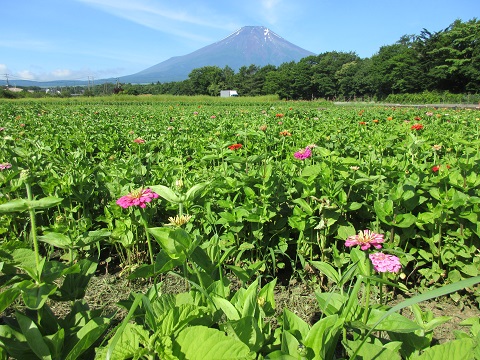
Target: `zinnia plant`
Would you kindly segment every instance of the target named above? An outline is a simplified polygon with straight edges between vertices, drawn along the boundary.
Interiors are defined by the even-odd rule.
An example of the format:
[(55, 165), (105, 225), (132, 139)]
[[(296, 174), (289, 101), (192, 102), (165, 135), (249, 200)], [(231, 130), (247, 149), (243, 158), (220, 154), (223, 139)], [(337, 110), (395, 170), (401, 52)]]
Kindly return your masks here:
[(160, 196), (148, 188), (144, 189), (143, 188), (138, 190), (134, 191), (127, 195), (123, 196), (117, 200), (116, 204), (122, 207), (122, 208), (126, 208), (134, 206), (138, 206), (141, 208), (145, 208), (146, 204), (159, 197)]
[(0, 163), (0, 170), (4, 170), (8, 169), (12, 167), (12, 164), (11, 164), (7, 162), (3, 163)]
[(425, 127), (422, 124), (418, 123), (415, 124), (411, 126), (411, 130), (415, 130), (416, 131), (421, 130)]
[(396, 273), (400, 271), (402, 267), (399, 258), (393, 255), (387, 254), (380, 252), (369, 254), (369, 256), (374, 268), (377, 272), (386, 273), (384, 272)]
[(235, 144), (233, 144), (229, 146), (228, 145), (228, 149), (233, 150), (231, 151), (237, 150), (243, 147), (243, 145), (239, 143)]
[(369, 230), (360, 231), (358, 235), (351, 236), (347, 238), (345, 242), (345, 246), (350, 247), (359, 245), (362, 250), (367, 250), (372, 247), (379, 249), (383, 246), (381, 245), (384, 241), (384, 235), (375, 233)]
[(304, 149), (302, 149), (294, 153), (294, 156), (295, 158), (300, 160), (304, 160), (311, 157), (312, 156), (312, 152), (309, 146)]

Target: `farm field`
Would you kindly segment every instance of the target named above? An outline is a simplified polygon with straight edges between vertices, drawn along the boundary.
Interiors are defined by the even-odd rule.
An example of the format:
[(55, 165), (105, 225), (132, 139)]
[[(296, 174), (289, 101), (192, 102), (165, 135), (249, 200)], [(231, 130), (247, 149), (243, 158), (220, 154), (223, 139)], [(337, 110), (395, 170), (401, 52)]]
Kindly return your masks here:
[(473, 359), (480, 353), (480, 275), (480, 111), (472, 109), (392, 107), (367, 104), (340, 107), (328, 102), (285, 102), (269, 98), (149, 97), (0, 101), (0, 358), (101, 359), (157, 358), (166, 359), (448, 359), (451, 352)]

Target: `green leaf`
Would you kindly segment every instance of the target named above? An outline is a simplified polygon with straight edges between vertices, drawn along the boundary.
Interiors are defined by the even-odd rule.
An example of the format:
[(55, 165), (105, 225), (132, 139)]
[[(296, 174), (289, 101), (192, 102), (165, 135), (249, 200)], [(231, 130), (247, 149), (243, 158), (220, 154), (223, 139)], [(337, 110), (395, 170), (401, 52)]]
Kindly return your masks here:
[(286, 308), (284, 308), (283, 317), (283, 323), (284, 331), (287, 331), (293, 335), (297, 339), (300, 341), (304, 341), (310, 329), (309, 325), (303, 320), (295, 314)]
[(78, 340), (65, 358), (65, 360), (75, 360), (79, 358), (81, 354), (90, 348), (100, 337), (107, 329), (110, 321), (108, 319), (99, 317), (92, 319), (77, 332), (76, 337)]
[(316, 290), (315, 294), (320, 308), (322, 312), (326, 315), (331, 315), (338, 314), (341, 310), (344, 305), (347, 301), (347, 297), (339, 293), (332, 292), (322, 293)]
[(428, 300), (455, 292), (456, 292), (465, 288), (471, 287), (479, 283), (480, 283), (480, 276), (470, 278), (454, 283), (443, 286), (443, 287), (434, 289), (408, 299), (396, 305), (386, 312), (371, 328), (360, 345), (350, 358), (351, 360), (356, 359), (356, 355), (365, 341), (381, 322), (390, 315), (406, 307), (411, 306), (420, 302)]
[(50, 208), (59, 204), (63, 201), (63, 198), (59, 198), (51, 196), (36, 200), (27, 201), (28, 207), (31, 209), (45, 209)]
[(28, 205), (27, 200), (21, 199), (14, 199), (16, 200), (11, 200), (6, 203), (0, 205), (0, 214), (15, 212), (22, 212), (28, 210)]
[(45, 233), (45, 235), (41, 236), (38, 237), (38, 240), (49, 244), (55, 247), (63, 249), (69, 249), (73, 247), (73, 243), (71, 239), (67, 236), (63, 234), (54, 232), (48, 232), (50, 233)]
[(14, 287), (6, 290), (2, 290), (2, 292), (0, 292), (0, 313), (4, 313), (2, 312), (7, 308), (17, 299), (21, 292), (19, 288)]
[(221, 309), (224, 313), (228, 320), (239, 320), (240, 318), (240, 314), (233, 304), (230, 303), (227, 299), (217, 296), (211, 296), (212, 299), (216, 307)]
[(377, 309), (369, 309), (369, 311), (367, 323), (367, 327), (376, 326), (375, 329), (379, 331), (389, 331), (401, 333), (407, 333), (422, 329), (418, 324), (411, 320), (397, 313), (392, 313), (378, 324), (376, 323), (385, 315), (386, 311)]
[(25, 303), (26, 307), (33, 310), (37, 310), (41, 308), (49, 297), (54, 294), (58, 287), (53, 284), (48, 284), (46, 283), (38, 284), (31, 282), (23, 282), (18, 286), (22, 292), (22, 297)]
[(24, 315), (17, 311), (16, 316), (18, 323), (22, 332), (25, 337), (28, 344), (34, 353), (40, 358), (46, 360), (52, 359), (51, 355), (50, 350), (44, 340), (40, 331), (35, 323), (28, 317)]
[(310, 264), (317, 269), (324, 275), (327, 276), (328, 279), (335, 284), (337, 284), (340, 280), (340, 276), (336, 270), (329, 264), (325, 262), (315, 261), (310, 261)]
[(225, 329), (227, 330), (227, 334), (234, 336), (245, 344), (249, 346), (250, 350), (254, 352), (258, 352), (263, 345), (264, 340), (264, 336), (260, 328), (259, 328), (257, 319), (251, 316), (247, 316), (242, 318), (238, 320), (232, 320), (228, 321), (225, 325)]
[(323, 318), (312, 326), (303, 344), (308, 348), (312, 349), (315, 355), (315, 358), (322, 359), (332, 359), (337, 345), (339, 336), (343, 327), (344, 319), (340, 319), (337, 314), (334, 314)]
[(208, 184), (208, 182), (203, 182), (205, 183), (200, 183), (193, 186), (186, 192), (185, 196), (185, 200), (188, 201), (193, 201), (198, 195)]
[(173, 190), (168, 187), (161, 185), (156, 185), (148, 187), (154, 192), (158, 194), (158, 195), (171, 203), (175, 203), (177, 204), (181, 202), (180, 198)]
[(412, 226), (416, 221), (416, 217), (411, 214), (407, 213), (405, 214), (399, 214), (395, 216), (395, 221), (393, 225), (400, 228), (407, 228)]
[(173, 355), (182, 360), (228, 359), (232, 360), (239, 359), (255, 359), (255, 354), (251, 353), (249, 347), (242, 342), (234, 338), (228, 336), (219, 330), (202, 326), (192, 326), (182, 330), (175, 340), (173, 347)]
[(147, 231), (152, 234), (159, 244), (172, 259), (177, 259), (181, 257), (181, 254), (185, 253), (189, 248), (191, 244), (191, 239), (187, 232), (181, 228), (174, 229), (163, 227), (157, 227), (155, 228), (148, 228)]
[[(398, 351), (394, 351), (390, 349), (385, 345), (380, 344), (376, 343), (365, 343), (357, 354), (358, 358), (364, 360), (401, 360), (401, 357)], [(351, 354), (353, 349), (357, 348), (360, 342), (361, 341), (348, 341), (347, 339), (346, 348), (348, 353)]]
[(413, 360), (440, 360), (463, 359), (475, 359), (474, 350), (475, 343), (473, 339), (469, 338), (463, 338), (461, 339), (453, 340), (448, 342), (425, 349), (421, 355), (410, 358)]

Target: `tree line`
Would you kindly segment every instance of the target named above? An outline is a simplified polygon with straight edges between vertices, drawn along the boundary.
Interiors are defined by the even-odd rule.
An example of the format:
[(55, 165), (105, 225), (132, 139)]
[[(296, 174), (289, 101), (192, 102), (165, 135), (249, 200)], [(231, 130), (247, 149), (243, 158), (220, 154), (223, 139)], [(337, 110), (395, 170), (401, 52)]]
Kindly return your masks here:
[(445, 29), (435, 32), (423, 29), (419, 35), (404, 35), (395, 44), (383, 46), (371, 58), (361, 58), (353, 52), (341, 52), (333, 51), (306, 57), (297, 62), (292, 61), (276, 66), (243, 66), (236, 72), (230, 67), (207, 66), (194, 69), (184, 81), (139, 85), (122, 83), (120, 87), (109, 84), (98, 85), (88, 90), (84, 95), (97, 95), (114, 93), (139, 94), (204, 95), (218, 96), (222, 89), (236, 89), (240, 96), (251, 96), (276, 94), (283, 99), (299, 99), (308, 100), (320, 98), (329, 99), (349, 99), (360, 98), (383, 99), (392, 94), (406, 94), (437, 91), (446, 91), (456, 94), (480, 94), (480, 20), (474, 19), (464, 22), (458, 19)]
[(260, 67), (255, 65), (243, 66), (236, 72), (229, 67), (207, 66), (193, 70), (189, 75), (188, 79), (180, 82), (160, 83), (140, 86), (124, 84), (124, 90), (128, 93), (139, 93), (218, 96), (221, 89), (236, 89), (241, 96), (277, 94), (280, 98), (308, 100), (318, 98), (327, 99), (365, 97), (383, 99), (392, 94), (418, 93), (426, 91), (448, 91), (454, 93), (480, 93), (480, 20), (474, 19), (464, 22), (458, 19), (445, 29), (434, 33), (423, 29), (419, 35), (404, 35), (395, 44), (383, 46), (371, 58), (361, 58), (353, 52), (339, 52), (333, 51), (306, 57), (297, 62), (284, 63), (277, 67), (272, 65)]

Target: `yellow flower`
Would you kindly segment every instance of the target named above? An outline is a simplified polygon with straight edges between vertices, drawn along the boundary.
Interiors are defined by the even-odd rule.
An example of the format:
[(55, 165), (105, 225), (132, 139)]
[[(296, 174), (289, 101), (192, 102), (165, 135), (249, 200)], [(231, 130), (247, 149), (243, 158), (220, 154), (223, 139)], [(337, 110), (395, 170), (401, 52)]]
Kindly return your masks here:
[(179, 227), (185, 224), (190, 220), (192, 216), (190, 215), (180, 215), (182, 216), (177, 215), (177, 216), (168, 218), (169, 222), (170, 223), (166, 225), (169, 226), (174, 226)]

